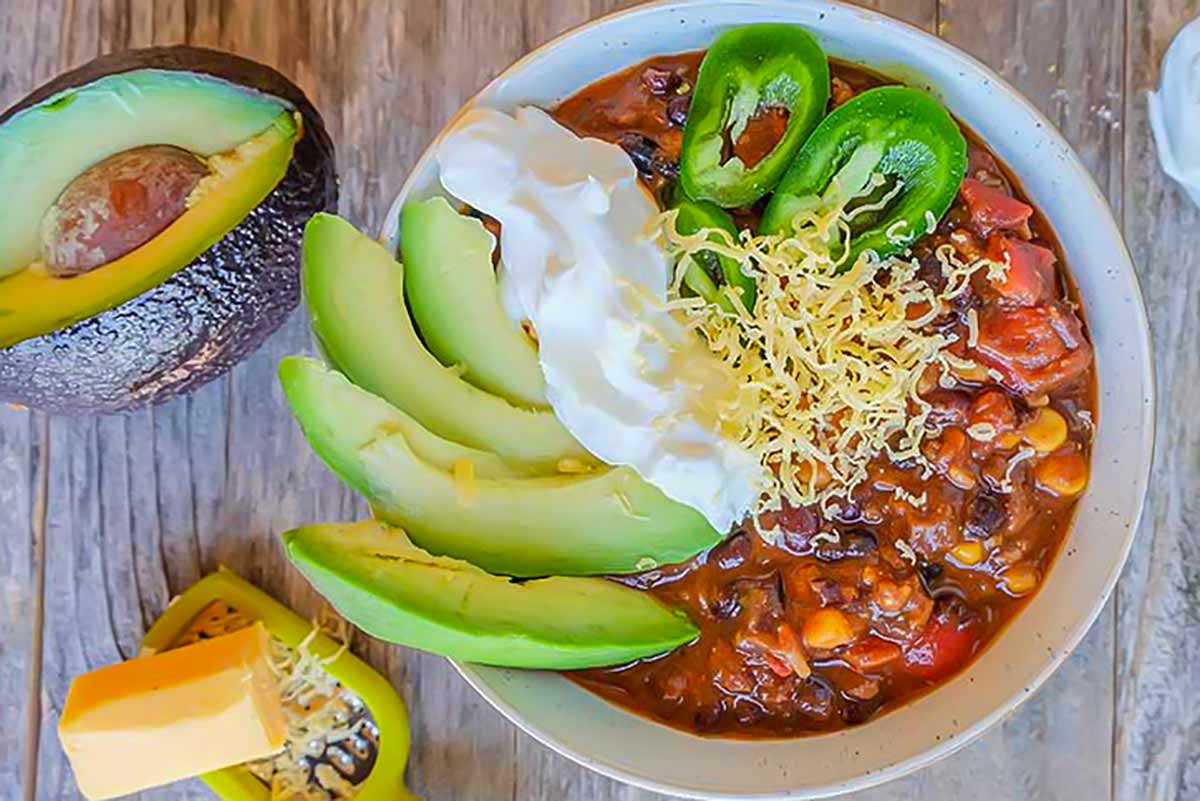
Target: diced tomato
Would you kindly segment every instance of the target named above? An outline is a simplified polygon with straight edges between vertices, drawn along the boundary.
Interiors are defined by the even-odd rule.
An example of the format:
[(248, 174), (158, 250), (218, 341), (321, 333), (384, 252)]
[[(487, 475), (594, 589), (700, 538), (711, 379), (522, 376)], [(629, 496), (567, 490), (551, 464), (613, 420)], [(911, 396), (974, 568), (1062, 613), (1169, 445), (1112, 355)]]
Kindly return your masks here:
[(997, 230), (1025, 231), (1029, 219), (1032, 214), (1032, 208), (1001, 189), (984, 183), (969, 176), (963, 180), (960, 191), (968, 207), (971, 220), (979, 234), (986, 236)]
[(969, 418), (972, 425), (982, 423), (991, 425), (997, 433), (1009, 432), (1015, 429), (1017, 424), (1017, 418), (1013, 404), (1008, 395), (998, 390), (987, 390), (979, 395), (972, 401), (969, 414)]
[(924, 630), (903, 652), (905, 666), (909, 672), (931, 681), (945, 677), (964, 664), (973, 652), (979, 637), (979, 626), (972, 620), (965, 620), (953, 611), (941, 610), (929, 622)]
[(979, 314), (979, 340), (972, 352), (983, 364), (999, 372), (1002, 385), (1022, 395), (1033, 396), (1045, 394), (1076, 379), (1085, 372), (1091, 361), (1093, 351), (1083, 335), (1081, 322), (1070, 310), (1058, 303), (1024, 307), (986, 306)]
[(872, 672), (877, 670), (900, 657), (902, 653), (901, 648), (896, 644), (875, 636), (869, 636), (850, 646), (843, 655), (846, 662), (858, 672)]
[(1032, 306), (1052, 299), (1054, 294), (1054, 275), (1055, 254), (1047, 248), (1013, 237), (994, 234), (988, 241), (987, 258), (995, 262), (1008, 265), (1004, 277), (998, 280), (986, 279), (985, 294), (995, 294), (1001, 301), (1017, 305)]

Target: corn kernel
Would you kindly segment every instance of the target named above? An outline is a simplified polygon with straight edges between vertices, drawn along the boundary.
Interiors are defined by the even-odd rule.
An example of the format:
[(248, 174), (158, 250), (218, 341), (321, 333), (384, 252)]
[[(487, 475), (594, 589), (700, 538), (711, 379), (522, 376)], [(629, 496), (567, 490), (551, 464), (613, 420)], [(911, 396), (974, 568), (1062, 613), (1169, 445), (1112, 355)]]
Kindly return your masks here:
[(1028, 563), (1020, 563), (1005, 570), (1001, 575), (1004, 588), (1010, 595), (1021, 596), (1033, 591), (1037, 586), (1039, 581), (1038, 570)]
[(1086, 486), (1088, 479), (1088, 467), (1082, 454), (1074, 449), (1053, 453), (1041, 461), (1034, 469), (1034, 475), (1039, 487), (1061, 497), (1069, 497), (1080, 493)]
[(803, 638), (806, 646), (813, 649), (829, 650), (851, 642), (856, 638), (847, 617), (841, 612), (835, 609), (823, 609), (815, 612), (806, 619), (803, 628)]
[(950, 370), (958, 377), (965, 381), (977, 383), (986, 383), (989, 379), (987, 368), (983, 365), (977, 363), (970, 366), (954, 364)]
[(1020, 434), (1016, 432), (1005, 432), (998, 435), (994, 441), (998, 447), (1004, 450), (1010, 450), (1014, 448), (1020, 443), (1022, 438)]
[(977, 484), (977, 480), (973, 472), (966, 466), (957, 462), (953, 462), (948, 469), (948, 476), (953, 483), (960, 488), (966, 490), (972, 490)]
[(1024, 428), (1021, 437), (1039, 453), (1050, 453), (1056, 450), (1064, 444), (1067, 438), (1068, 430), (1066, 421), (1060, 413), (1048, 407), (1039, 409), (1035, 416)]
[(957, 544), (950, 552), (951, 556), (959, 563), (965, 566), (973, 566), (979, 564), (983, 559), (985, 555), (985, 551), (982, 543), (975, 541), (968, 541)]

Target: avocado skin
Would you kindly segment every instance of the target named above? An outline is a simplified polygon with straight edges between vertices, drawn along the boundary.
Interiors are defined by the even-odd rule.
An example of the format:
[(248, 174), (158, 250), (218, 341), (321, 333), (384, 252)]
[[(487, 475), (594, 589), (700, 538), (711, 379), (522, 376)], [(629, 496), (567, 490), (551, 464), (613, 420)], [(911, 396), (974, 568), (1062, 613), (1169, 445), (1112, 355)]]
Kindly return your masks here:
[(333, 145), (321, 117), (299, 88), (272, 68), (231, 54), (200, 48), (173, 46), (121, 52), (97, 59), (42, 86), (0, 116), (0, 124), (18, 112), (67, 89), (84, 85), (105, 75), (148, 68), (186, 71), (211, 75), (278, 97), (293, 105), (302, 118), (304, 130), (285, 176), (271, 194), (218, 243), (163, 283), (128, 302), (60, 330), (0, 350), (0, 400), (62, 414), (109, 413), (165, 401), (215, 379), (252, 352), (287, 319), (300, 300), (300, 251), (304, 225), (315, 212), (336, 210), (338, 194)]

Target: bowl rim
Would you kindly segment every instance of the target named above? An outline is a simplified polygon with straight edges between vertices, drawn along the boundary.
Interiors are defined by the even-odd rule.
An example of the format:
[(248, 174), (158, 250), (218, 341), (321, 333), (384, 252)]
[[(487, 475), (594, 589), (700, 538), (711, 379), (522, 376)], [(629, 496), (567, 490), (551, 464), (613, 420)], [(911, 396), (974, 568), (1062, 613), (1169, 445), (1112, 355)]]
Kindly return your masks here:
[[(865, 790), (913, 773), (958, 751), (1016, 712), (1073, 653), (1097, 619), (1110, 598), (1127, 561), (1142, 522), (1156, 447), (1157, 390), (1152, 330), (1134, 262), (1120, 226), (1096, 180), (1057, 126), (1005, 78), (974, 56), (922, 28), (872, 9), (851, 5), (841, 0), (653, 0), (585, 21), (544, 42), (509, 65), (468, 98), (434, 136), (409, 171), (382, 221), (378, 239), (394, 250), (398, 240), (395, 224), (403, 206), (441, 141), (461, 116), (511, 76), (544, 57), (546, 53), (585, 33), (619, 20), (657, 12), (664, 7), (683, 8), (737, 6), (770, 8), (801, 7), (849, 12), (873, 23), (903, 31), (949, 60), (983, 75), (1043, 127), (1046, 136), (1058, 146), (1070, 170), (1106, 214), (1096, 222), (1110, 229), (1121, 246), (1114, 258), (1121, 270), (1129, 273), (1134, 291), (1131, 330), (1138, 335), (1137, 349), (1144, 395), (1140, 411), (1143, 436), (1138, 446), (1136, 463), (1143, 468), (1136, 478), (1140, 486), (1119, 555), (1104, 580), (1103, 589), (1029, 683), (1010, 694), (1002, 703), (951, 738), (945, 738), (905, 760), (816, 789), (807, 789), (795, 797), (820, 798)], [(590, 770), (635, 787), (672, 796), (721, 801), (780, 798), (776, 792), (746, 794), (700, 791), (660, 781), (567, 746), (531, 722), (492, 687), (481, 671), (493, 669), (450, 658), (450, 662), (469, 685), (513, 725), (553, 751)], [(668, 727), (673, 732), (702, 739), (727, 739), (732, 742), (747, 742), (728, 738), (708, 738)]]

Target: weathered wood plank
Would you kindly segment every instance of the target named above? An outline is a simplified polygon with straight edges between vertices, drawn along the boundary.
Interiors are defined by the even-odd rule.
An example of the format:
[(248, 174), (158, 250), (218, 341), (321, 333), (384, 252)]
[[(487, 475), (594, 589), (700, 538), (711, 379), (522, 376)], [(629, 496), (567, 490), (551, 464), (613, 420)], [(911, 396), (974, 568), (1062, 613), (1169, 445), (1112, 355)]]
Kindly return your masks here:
[(1117, 696), (1113, 778), (1116, 797), (1179, 801), (1200, 797), (1200, 712), (1195, 701), (1200, 692), (1200, 469), (1200, 424), (1194, 411), (1200, 381), (1200, 212), (1177, 186), (1160, 171), (1147, 117), (1145, 93), (1157, 83), (1160, 60), (1177, 30), (1200, 13), (1200, 4), (1192, 0), (1131, 0), (1127, 4), (1129, 51), (1125, 104), (1125, 232), (1140, 273), (1155, 339), (1158, 386), (1158, 440), (1150, 496), (1133, 553), (1118, 590)]
[[(33, 787), (24, 785), (36, 766), (36, 736), (30, 737), (29, 723), (37, 723), (41, 664), (35, 640), (40, 634), (39, 551), (34, 538), (35, 501), (42, 476), (39, 470), (46, 419), (37, 413), (0, 407), (0, 641), (0, 741), (0, 786), (13, 797), (32, 797)], [(0, 17), (0, 40), (5, 42), (5, 53), (0, 59), (0, 109), (20, 99), (29, 89), (53, 76), (58, 66), (54, 48), (58, 40), (53, 27), (53, 18), (43, 12), (36, 0), (11, 0)]]
[(40, 471), (42, 432), (47, 423), (43, 416), (26, 411), (5, 409), (0, 412), (0, 532), (0, 635), (0, 696), (7, 700), (0, 706), (0, 750), (5, 755), (0, 761), (0, 785), (20, 793), (32, 767), (27, 761), (37, 755), (28, 749), (29, 725), (39, 715), (36, 705), (40, 663), (37, 659), (38, 571), (41, 552), (35, 544), (33, 520), (38, 489), (42, 476)]

